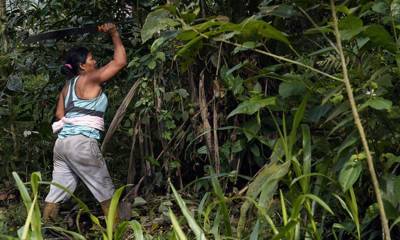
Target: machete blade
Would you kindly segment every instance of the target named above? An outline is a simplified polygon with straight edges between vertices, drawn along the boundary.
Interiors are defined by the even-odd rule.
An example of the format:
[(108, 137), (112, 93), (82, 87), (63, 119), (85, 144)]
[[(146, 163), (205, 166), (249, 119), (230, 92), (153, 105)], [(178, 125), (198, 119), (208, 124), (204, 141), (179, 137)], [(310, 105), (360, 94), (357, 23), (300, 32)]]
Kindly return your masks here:
[(64, 29), (55, 30), (41, 33), (27, 37), (22, 43), (27, 44), (45, 40), (54, 39), (59, 39), (67, 36), (76, 35), (81, 35), (87, 33), (93, 33), (98, 32), (98, 25), (96, 24), (88, 24), (81, 27), (66, 28)]

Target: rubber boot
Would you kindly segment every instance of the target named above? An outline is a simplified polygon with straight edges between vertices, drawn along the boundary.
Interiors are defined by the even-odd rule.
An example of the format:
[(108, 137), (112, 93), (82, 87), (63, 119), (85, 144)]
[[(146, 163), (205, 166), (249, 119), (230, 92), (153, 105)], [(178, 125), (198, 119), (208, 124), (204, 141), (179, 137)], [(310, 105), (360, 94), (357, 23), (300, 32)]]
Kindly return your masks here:
[[(103, 213), (105, 217), (109, 217), (108, 216), (109, 211), (111, 200), (112, 199), (101, 202), (100, 203)], [(115, 213), (114, 219), (114, 223), (113, 228), (115, 228), (119, 221), (119, 215), (118, 206), (117, 209)]]
[(58, 216), (59, 208), (60, 207), (59, 203), (53, 203), (45, 202), (44, 208), (43, 211), (43, 219), (44, 223), (48, 223), (50, 221), (55, 221)]

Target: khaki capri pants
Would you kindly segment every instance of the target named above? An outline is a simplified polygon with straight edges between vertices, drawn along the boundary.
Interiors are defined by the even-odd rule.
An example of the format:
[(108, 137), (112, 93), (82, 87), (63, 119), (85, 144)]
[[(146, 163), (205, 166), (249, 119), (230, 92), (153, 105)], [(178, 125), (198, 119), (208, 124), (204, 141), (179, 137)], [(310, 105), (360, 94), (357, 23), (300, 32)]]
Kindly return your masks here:
[[(81, 135), (74, 135), (62, 139), (58, 138), (56, 141), (54, 148), (52, 182), (57, 183), (65, 187), (72, 193), (75, 191), (79, 179), (81, 179), (86, 186), (91, 192), (98, 202), (102, 202), (111, 199), (115, 189), (103, 157), (96, 139), (91, 138)], [(63, 190), (51, 184), (50, 191), (45, 200), (46, 202), (55, 203), (63, 202), (69, 199), (70, 195)]]

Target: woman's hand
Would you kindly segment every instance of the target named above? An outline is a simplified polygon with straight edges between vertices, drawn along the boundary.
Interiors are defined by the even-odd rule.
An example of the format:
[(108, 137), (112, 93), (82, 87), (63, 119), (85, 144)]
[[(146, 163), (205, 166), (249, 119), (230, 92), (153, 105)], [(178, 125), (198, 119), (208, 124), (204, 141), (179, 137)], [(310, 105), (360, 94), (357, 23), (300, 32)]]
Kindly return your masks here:
[(99, 26), (98, 27), (98, 31), (100, 32), (109, 33), (111, 35), (115, 34), (116, 32), (117, 34), (117, 29), (115, 24), (113, 23), (107, 23), (103, 24)]

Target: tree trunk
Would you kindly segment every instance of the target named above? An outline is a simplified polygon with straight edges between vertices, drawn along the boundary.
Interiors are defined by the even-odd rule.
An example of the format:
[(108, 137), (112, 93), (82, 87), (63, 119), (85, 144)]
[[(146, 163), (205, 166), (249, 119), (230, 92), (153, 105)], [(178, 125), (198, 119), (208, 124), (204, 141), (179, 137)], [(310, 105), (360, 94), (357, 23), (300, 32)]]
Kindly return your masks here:
[(0, 0), (0, 42), (1, 46), (0, 47), (0, 51), (7, 52), (7, 41), (5, 32), (5, 28), (7, 23), (6, 14), (6, 1), (4, 0)]
[(1, 20), (5, 19), (6, 13), (6, 1), (4, 0), (0, 0), (0, 18)]

